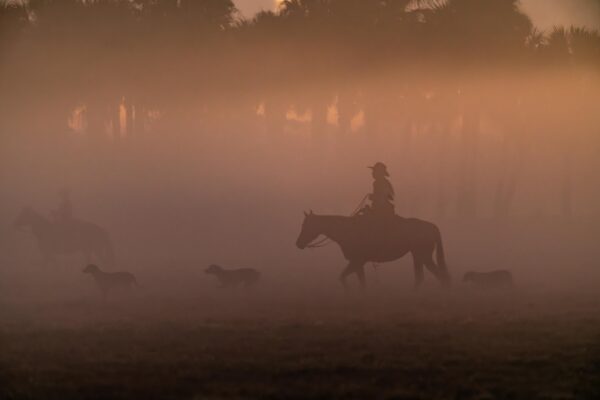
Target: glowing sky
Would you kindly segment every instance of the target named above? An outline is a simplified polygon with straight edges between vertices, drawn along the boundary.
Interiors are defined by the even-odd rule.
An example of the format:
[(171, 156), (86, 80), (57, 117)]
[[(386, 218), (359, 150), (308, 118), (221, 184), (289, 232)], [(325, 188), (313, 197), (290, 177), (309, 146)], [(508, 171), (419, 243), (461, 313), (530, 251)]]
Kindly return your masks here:
[(600, 29), (600, 1), (596, 0), (522, 0), (522, 9), (529, 14), (535, 24), (542, 29), (546, 29), (556, 25), (581, 25), (596, 29)]
[[(535, 24), (542, 29), (548, 29), (555, 25), (582, 25), (595, 28), (600, 28), (600, 1), (596, 0), (522, 0), (522, 9), (529, 14)], [(261, 10), (274, 8), (280, 0), (234, 0), (243, 15), (248, 17)]]

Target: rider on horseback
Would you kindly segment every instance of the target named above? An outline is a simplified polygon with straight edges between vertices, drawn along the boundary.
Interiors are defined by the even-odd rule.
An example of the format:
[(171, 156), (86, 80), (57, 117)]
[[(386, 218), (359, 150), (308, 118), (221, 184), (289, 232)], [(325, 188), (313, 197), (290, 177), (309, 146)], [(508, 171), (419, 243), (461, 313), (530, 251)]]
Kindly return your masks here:
[(395, 214), (393, 201), (394, 199), (394, 190), (391, 183), (388, 179), (389, 175), (386, 165), (381, 162), (377, 162), (374, 166), (368, 167), (372, 169), (372, 175), (374, 179), (373, 186), (373, 192), (367, 196), (371, 201), (371, 205), (364, 206), (360, 213), (360, 214), (367, 215), (388, 216), (392, 216)]

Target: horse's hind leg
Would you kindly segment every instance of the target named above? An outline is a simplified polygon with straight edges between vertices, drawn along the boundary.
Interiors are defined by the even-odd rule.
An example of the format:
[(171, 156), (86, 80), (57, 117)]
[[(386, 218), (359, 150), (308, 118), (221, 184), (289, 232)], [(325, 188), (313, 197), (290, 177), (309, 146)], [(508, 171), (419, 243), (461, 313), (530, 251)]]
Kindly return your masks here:
[(421, 286), (424, 280), (424, 267), (423, 263), (420, 258), (417, 254), (413, 253), (414, 272), (415, 274), (415, 287), (418, 288)]
[(358, 278), (361, 289), (365, 290), (366, 288), (366, 280), (364, 268), (364, 264), (362, 265), (357, 265), (355, 268), (355, 272)]
[(450, 274), (449, 273), (446, 266), (444, 265), (440, 265), (436, 264), (440, 275), (442, 284), (449, 286), (451, 282)]
[(442, 282), (446, 285), (450, 285), (451, 281), (451, 277), (446, 265), (445, 266), (445, 262), (440, 263), (442, 264), (436, 264), (437, 266), (442, 279)]
[(351, 263), (349, 263), (347, 267), (341, 272), (340, 277), (339, 276), (340, 281), (344, 287), (345, 288), (347, 288), (347, 285), (346, 280), (347, 276), (353, 272), (353, 264)]
[(437, 265), (433, 260), (432, 255), (428, 255), (425, 261), (425, 265), (430, 272), (444, 285), (449, 285), (449, 280), (447, 272), (445, 269)]

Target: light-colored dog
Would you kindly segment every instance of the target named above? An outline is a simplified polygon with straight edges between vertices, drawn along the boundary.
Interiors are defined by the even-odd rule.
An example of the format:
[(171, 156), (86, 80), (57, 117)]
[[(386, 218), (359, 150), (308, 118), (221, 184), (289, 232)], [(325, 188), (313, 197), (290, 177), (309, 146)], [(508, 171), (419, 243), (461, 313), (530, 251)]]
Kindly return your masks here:
[(242, 286), (247, 287), (255, 285), (259, 281), (261, 274), (256, 270), (251, 268), (231, 269), (227, 270), (215, 264), (211, 264), (205, 271), (207, 274), (211, 274), (217, 277), (222, 287), (231, 287)]
[(513, 287), (514, 283), (511, 272), (507, 270), (494, 270), (496, 271), (484, 272), (475, 272), (471, 271), (464, 274), (463, 281), (479, 287), (488, 288), (506, 288)]
[(110, 290), (117, 289), (130, 289), (134, 286), (139, 286), (134, 275), (128, 272), (102, 272), (99, 267), (93, 264), (88, 264), (82, 272), (91, 274), (105, 298)]

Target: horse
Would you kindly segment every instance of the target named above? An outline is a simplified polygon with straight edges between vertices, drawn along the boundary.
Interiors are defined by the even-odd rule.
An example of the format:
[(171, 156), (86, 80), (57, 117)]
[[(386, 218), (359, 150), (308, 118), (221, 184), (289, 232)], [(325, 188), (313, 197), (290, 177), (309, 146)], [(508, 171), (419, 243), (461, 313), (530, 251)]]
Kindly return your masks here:
[[(415, 285), (418, 289), (424, 279), (424, 266), (445, 286), (449, 286), (450, 278), (446, 264), (440, 230), (435, 224), (414, 218), (403, 218), (398, 216), (388, 217), (382, 217), (366, 215), (362, 216), (344, 216), (318, 215), (311, 212), (305, 214), (300, 234), (295, 245), (300, 249), (319, 246), (311, 245), (319, 235), (323, 235), (339, 245), (349, 265), (341, 273), (340, 280), (346, 288), (346, 279), (352, 272), (356, 274), (362, 288), (366, 288), (364, 265), (369, 262), (381, 263), (393, 261), (401, 258), (410, 252), (413, 258), (415, 277)], [(433, 259), (434, 249), (436, 254), (436, 263)]]
[(112, 245), (108, 233), (100, 227), (92, 223), (77, 220), (67, 221), (59, 223), (50, 221), (29, 207), (25, 207), (20, 213), (13, 224), (16, 228), (29, 227), (37, 241), (38, 247), (43, 257), (45, 265), (56, 264), (56, 255), (82, 253), (89, 264), (93, 255), (105, 264), (110, 266), (114, 265), (115, 259)]

